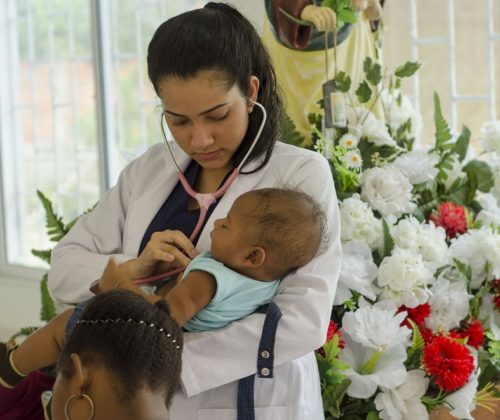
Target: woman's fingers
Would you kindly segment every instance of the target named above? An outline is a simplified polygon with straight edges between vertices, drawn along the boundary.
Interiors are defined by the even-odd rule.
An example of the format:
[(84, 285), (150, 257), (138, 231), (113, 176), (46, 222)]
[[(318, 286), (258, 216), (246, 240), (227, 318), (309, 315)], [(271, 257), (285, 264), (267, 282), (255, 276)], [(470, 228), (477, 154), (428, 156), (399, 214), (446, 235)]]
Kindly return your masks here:
[(181, 231), (173, 230), (165, 230), (167, 231), (158, 232), (154, 233), (151, 238), (151, 242), (159, 242), (173, 245), (178, 248), (182, 250), (187, 256), (193, 257), (197, 255), (198, 253), (194, 246), (188, 237), (185, 236)]

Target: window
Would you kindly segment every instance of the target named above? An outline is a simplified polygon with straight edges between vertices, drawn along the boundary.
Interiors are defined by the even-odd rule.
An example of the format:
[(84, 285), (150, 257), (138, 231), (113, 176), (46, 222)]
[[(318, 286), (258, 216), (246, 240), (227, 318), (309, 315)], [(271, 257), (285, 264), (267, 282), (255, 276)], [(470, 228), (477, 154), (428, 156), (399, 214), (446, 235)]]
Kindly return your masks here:
[(40, 261), (31, 255), (31, 248), (50, 248), (45, 232), (44, 212), (36, 194), (38, 188), (54, 203), (55, 210), (68, 222), (96, 202), (103, 191), (113, 184), (121, 168), (130, 160), (159, 139), (158, 118), (155, 95), (147, 77), (145, 58), (148, 43), (157, 26), (169, 17), (202, 5), (203, 1), (131, 0), (6, 0), (0, 9), (0, 132), (1, 150), (3, 251), (0, 262), (2, 272), (16, 271), (16, 266), (40, 267)]

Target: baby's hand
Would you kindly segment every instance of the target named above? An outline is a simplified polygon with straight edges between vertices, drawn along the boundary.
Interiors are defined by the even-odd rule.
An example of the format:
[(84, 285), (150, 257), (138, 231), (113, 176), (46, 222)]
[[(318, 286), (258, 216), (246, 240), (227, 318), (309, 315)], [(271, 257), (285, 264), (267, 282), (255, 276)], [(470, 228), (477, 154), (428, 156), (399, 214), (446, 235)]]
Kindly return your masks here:
[(101, 279), (99, 283), (99, 291), (103, 292), (111, 289), (118, 288), (124, 283), (132, 280), (128, 270), (124, 264), (119, 264), (112, 258), (110, 258), (106, 267), (103, 272)]

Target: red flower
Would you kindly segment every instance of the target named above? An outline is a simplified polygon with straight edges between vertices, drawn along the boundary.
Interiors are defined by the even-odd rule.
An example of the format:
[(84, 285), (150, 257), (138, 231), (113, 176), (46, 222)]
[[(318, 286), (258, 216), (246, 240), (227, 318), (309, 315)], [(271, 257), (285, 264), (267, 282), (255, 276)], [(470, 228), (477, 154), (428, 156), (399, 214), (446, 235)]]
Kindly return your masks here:
[[(339, 329), (337, 324), (334, 321), (330, 320), (330, 321), (327, 332), (326, 343), (330, 342), (336, 334), (339, 338), (338, 347), (342, 349), (344, 348), (344, 342), (342, 339), (342, 333)], [(324, 357), (326, 356), (324, 349), (321, 347), (315, 351), (320, 354)]]
[(452, 202), (445, 202), (440, 204), (437, 211), (430, 214), (429, 218), (436, 226), (440, 226), (444, 228), (447, 234), (448, 238), (453, 238), (459, 234), (464, 234), (467, 230), (466, 211), (465, 207), (456, 204)]
[(331, 341), (335, 334), (339, 336), (339, 346), (340, 348), (344, 348), (344, 343), (342, 339), (342, 333), (339, 329), (337, 324), (334, 321), (330, 320), (330, 321), (327, 333), (327, 342)]
[(422, 363), (425, 370), (443, 391), (450, 392), (460, 388), (465, 385), (474, 369), (474, 359), (467, 347), (446, 336), (438, 335), (424, 347), (422, 357)]
[(476, 319), (472, 319), (464, 323), (464, 324), (461, 330), (457, 332), (458, 337), (463, 338), (468, 338), (467, 344), (477, 349), (478, 349), (483, 345), (484, 341), (484, 331), (482, 325), (480, 321)]
[(430, 314), (430, 309), (431, 309), (429, 304), (425, 303), (417, 306), (414, 308), (408, 308), (404, 305), (398, 308), (398, 313), (403, 311), (407, 311), (407, 315), (406, 320), (402, 322), (401, 326), (406, 326), (411, 329), (411, 325), (409, 324), (408, 319), (411, 319), (417, 326), (422, 327), (424, 324), (425, 320)]
[(500, 313), (500, 294), (498, 294), (494, 296), (493, 301), (496, 307), (497, 311), (499, 311)]

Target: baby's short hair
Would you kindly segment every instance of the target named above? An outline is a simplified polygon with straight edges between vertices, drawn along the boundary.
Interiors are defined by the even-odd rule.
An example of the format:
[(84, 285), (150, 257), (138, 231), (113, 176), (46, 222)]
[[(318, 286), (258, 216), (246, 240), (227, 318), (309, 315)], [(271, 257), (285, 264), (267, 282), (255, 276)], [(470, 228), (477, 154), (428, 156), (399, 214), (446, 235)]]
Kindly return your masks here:
[(270, 266), (276, 278), (284, 276), (296, 270), (309, 262), (316, 256), (327, 240), (327, 221), (325, 213), (317, 201), (309, 195), (299, 190), (290, 188), (264, 188), (250, 191), (246, 194), (254, 194), (257, 199), (256, 207), (249, 214), (258, 226), (256, 241), (266, 249)]

